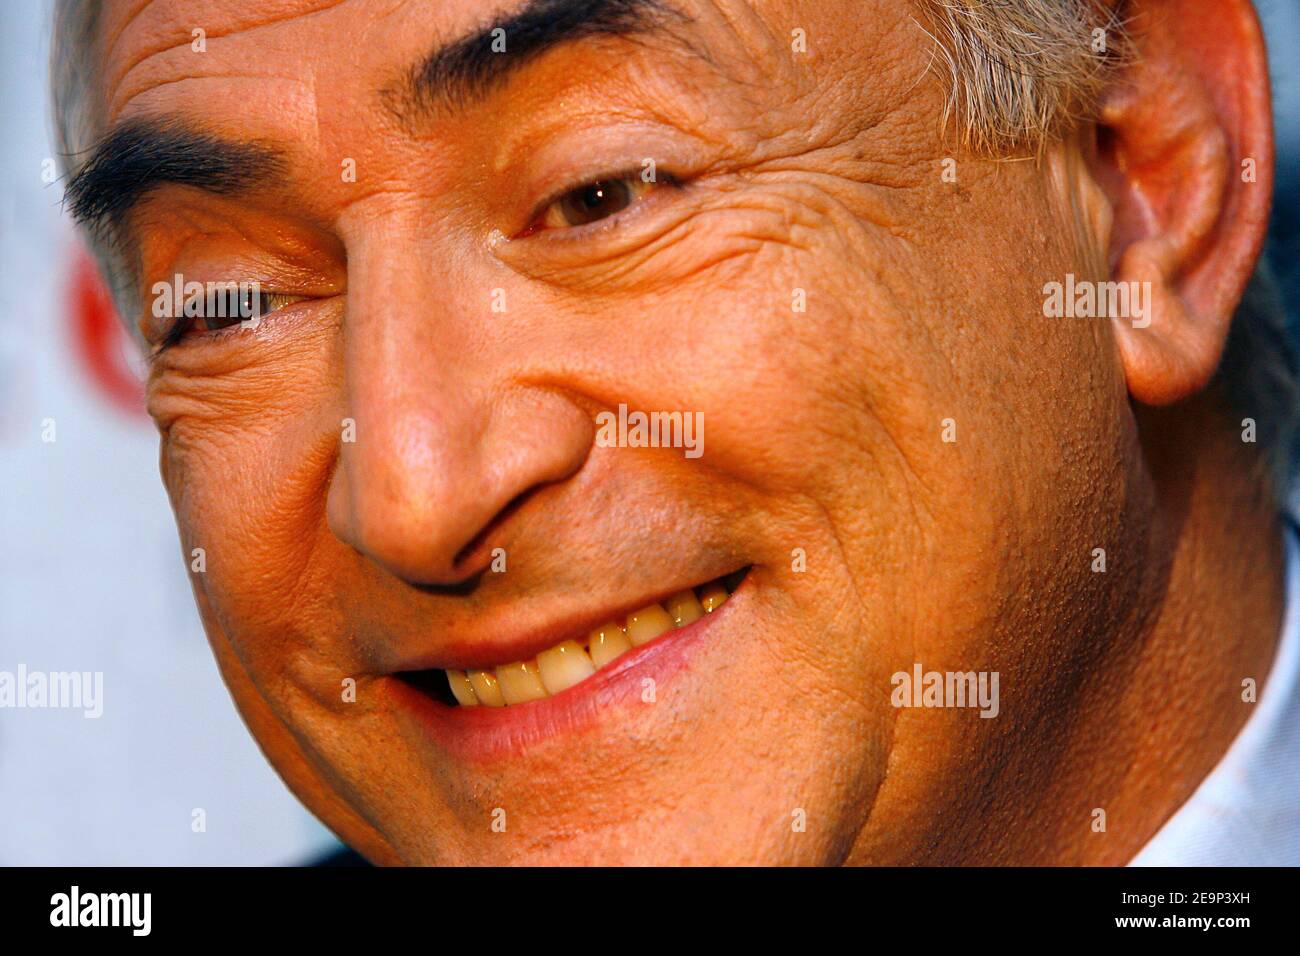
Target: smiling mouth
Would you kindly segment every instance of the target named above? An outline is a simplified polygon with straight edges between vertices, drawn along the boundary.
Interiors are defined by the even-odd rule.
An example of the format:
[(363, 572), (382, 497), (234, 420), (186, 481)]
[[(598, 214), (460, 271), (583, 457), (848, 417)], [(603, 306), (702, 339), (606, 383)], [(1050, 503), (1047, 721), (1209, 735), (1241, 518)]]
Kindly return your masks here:
[(671, 631), (685, 627), (718, 609), (740, 585), (750, 569), (745, 567), (730, 574), (678, 592), (591, 630), (586, 636), (566, 639), (531, 658), (480, 670), (433, 669), (401, 673), (397, 676), (413, 687), (447, 705), (463, 707), (484, 706), (492, 708), (516, 706), (560, 694), (614, 663), (625, 654)]

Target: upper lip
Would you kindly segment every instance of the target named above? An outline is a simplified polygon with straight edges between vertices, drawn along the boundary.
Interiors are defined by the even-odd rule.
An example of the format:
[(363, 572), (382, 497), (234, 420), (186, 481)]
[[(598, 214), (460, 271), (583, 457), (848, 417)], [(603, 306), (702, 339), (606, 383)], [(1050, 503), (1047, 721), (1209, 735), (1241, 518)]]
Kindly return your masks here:
[(567, 639), (581, 640), (592, 630), (611, 621), (621, 621), (629, 613), (664, 599), (678, 591), (699, 586), (738, 569), (729, 567), (710, 575), (706, 574), (630, 601), (598, 608), (567, 611), (547, 619), (533, 621), (530, 625), (508, 632), (492, 627), (484, 627), (490, 616), (477, 618), (472, 631), (440, 635), (435, 649), (402, 659), (390, 672), (399, 673), (439, 669), (481, 670), (527, 660)]

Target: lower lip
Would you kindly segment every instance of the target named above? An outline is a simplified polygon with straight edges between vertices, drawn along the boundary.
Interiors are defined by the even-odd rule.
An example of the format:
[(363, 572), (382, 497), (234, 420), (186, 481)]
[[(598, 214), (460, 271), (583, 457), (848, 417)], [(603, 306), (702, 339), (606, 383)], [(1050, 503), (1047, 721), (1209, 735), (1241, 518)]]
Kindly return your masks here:
[(384, 682), (399, 711), (412, 713), (435, 745), (460, 762), (482, 762), (521, 756), (544, 742), (568, 734), (577, 734), (595, 725), (617, 708), (641, 705), (642, 679), (653, 678), (657, 689), (686, 668), (708, 634), (716, 630), (720, 622), (733, 616), (733, 610), (750, 590), (743, 583), (719, 609), (682, 628), (671, 630), (650, 642), (629, 651), (582, 682), (554, 696), (519, 705), (501, 707), (477, 706), (454, 706), (437, 701), (394, 676)]

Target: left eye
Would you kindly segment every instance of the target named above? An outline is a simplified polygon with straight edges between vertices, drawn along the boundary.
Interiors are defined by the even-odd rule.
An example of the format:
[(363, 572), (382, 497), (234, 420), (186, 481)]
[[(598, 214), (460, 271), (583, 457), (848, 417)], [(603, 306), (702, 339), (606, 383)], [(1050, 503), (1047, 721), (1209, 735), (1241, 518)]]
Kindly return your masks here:
[(590, 224), (610, 217), (627, 208), (653, 187), (654, 183), (645, 183), (637, 176), (594, 181), (572, 190), (550, 205), (543, 214), (538, 224), (544, 228), (571, 228)]

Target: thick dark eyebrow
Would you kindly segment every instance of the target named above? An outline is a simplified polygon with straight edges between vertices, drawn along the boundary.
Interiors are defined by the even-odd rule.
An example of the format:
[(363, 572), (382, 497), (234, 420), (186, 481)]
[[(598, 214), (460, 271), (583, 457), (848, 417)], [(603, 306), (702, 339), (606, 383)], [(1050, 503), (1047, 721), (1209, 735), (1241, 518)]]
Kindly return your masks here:
[(151, 191), (166, 183), (195, 187), (219, 195), (232, 195), (280, 181), (286, 165), (282, 153), (265, 144), (232, 142), (172, 120), (136, 119), (118, 125), (92, 149), (91, 156), (70, 181), (65, 192), (65, 203), (76, 220), (94, 232), (119, 228), (130, 209)]
[(466, 37), (435, 49), (411, 70), (401, 91), (401, 106), (421, 113), (440, 103), (461, 105), (498, 85), (517, 69), (557, 46), (593, 36), (628, 36), (650, 32), (669, 19), (688, 20), (682, 13), (661, 0), (528, 0), (518, 12), (502, 16)]

